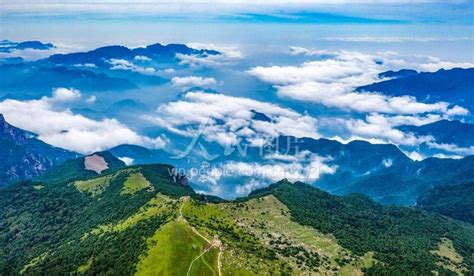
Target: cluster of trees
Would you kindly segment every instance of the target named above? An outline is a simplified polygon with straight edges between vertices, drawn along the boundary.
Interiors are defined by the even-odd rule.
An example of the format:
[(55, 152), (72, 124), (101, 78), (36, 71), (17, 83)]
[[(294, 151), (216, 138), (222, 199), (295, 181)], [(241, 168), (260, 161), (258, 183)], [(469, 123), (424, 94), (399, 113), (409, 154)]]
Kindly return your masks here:
[(300, 245), (296, 246), (292, 245), (290, 241), (284, 240), (281, 236), (277, 239), (270, 240), (270, 244), (274, 250), (275, 250), (281, 255), (288, 258), (292, 258), (296, 259), (296, 262), (301, 268), (303, 264), (312, 271), (314, 271), (321, 266), (323, 262), (324, 257), (326, 262), (328, 258), (324, 256), (320, 256), (317, 252), (313, 251), (309, 251)]

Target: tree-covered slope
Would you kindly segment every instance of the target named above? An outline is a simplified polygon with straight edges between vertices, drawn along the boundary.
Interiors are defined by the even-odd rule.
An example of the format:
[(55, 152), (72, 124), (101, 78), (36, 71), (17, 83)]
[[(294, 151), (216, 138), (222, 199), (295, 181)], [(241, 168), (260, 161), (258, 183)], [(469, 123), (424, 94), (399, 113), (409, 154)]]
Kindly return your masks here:
[[(164, 165), (150, 165), (138, 167), (130, 167), (97, 177), (53, 182), (25, 182), (17, 183), (0, 190), (0, 274), (5, 275), (15, 274), (21, 271), (36, 274), (58, 274), (73, 273), (94, 256), (95, 271), (103, 273), (114, 271), (123, 274), (132, 271), (140, 253), (146, 248), (142, 238), (150, 235), (171, 216), (175, 208), (171, 199), (186, 195), (195, 195), (182, 176), (173, 175), (172, 167)], [(113, 225), (121, 222), (125, 225), (118, 231), (107, 232), (100, 235), (88, 234), (101, 225)], [(164, 212), (155, 212), (162, 204), (169, 205)], [(166, 199), (159, 198), (159, 194), (167, 194)]]
[(417, 207), (430, 211), (439, 213), (447, 216), (474, 224), (474, 183), (469, 183), (467, 184), (452, 186), (443, 186), (434, 188), (427, 191), (422, 194), (417, 201)]
[[(333, 196), (303, 183), (292, 184), (286, 181), (282, 181), (267, 188), (253, 192), (252, 197), (272, 194), (288, 207), (294, 220), (299, 223), (313, 227), (325, 233), (332, 233), (342, 246), (351, 250), (354, 254), (361, 255), (367, 252), (374, 252), (374, 258), (379, 261), (365, 272), (373, 274), (387, 273), (392, 274), (415, 275), (430, 274), (434, 271), (445, 272), (444, 268), (459, 271), (468, 269), (472, 272), (474, 268), (474, 262), (472, 254), (474, 247), (474, 228), (427, 212), (405, 207), (388, 207), (380, 205), (361, 195), (353, 195), (346, 197)], [(462, 264), (435, 254), (437, 247), (441, 246), (444, 240), (451, 241), (456, 251), (462, 258)]]
[[(98, 175), (115, 171), (126, 166), (125, 163), (117, 158), (109, 152), (105, 151), (103, 152), (97, 152), (90, 155), (67, 160), (63, 163), (57, 166), (56, 166), (46, 173), (37, 178), (37, 180), (47, 183), (56, 182), (62, 182), (71, 180), (97, 176)], [(102, 171), (96, 170), (92, 167), (88, 167), (87, 160), (94, 160), (102, 162), (104, 166)]]

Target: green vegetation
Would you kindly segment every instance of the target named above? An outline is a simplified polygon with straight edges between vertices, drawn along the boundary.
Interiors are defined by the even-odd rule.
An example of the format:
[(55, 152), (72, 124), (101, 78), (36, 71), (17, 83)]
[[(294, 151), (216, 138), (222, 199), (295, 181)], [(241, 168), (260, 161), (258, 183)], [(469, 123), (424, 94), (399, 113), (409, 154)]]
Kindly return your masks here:
[[(60, 165), (55, 167), (38, 178), (39, 181), (46, 183), (69, 182), (76, 180), (80, 180), (90, 178), (98, 175), (97, 173), (91, 170), (87, 170), (84, 163), (85, 161), (85, 157), (81, 157), (79, 158), (71, 159), (66, 161)], [(98, 152), (93, 154), (101, 156), (107, 163), (108, 167), (105, 171), (101, 172), (101, 175), (109, 174), (125, 167), (125, 163), (114, 156), (108, 152)]]
[(211, 248), (209, 251), (204, 254), (194, 262), (190, 270), (189, 275), (219, 275), (218, 272), (218, 259), (219, 249), (215, 248)]
[(444, 186), (431, 189), (421, 195), (417, 202), (418, 207), (426, 210), (439, 213), (456, 219), (474, 224), (474, 183), (468, 183), (468, 184), (449, 186)]
[(463, 257), (457, 253), (455, 249), (451, 240), (444, 238), (440, 241), (437, 250), (431, 251), (440, 257), (438, 264), (443, 267), (458, 274), (463, 274), (467, 272), (467, 268), (463, 264)]
[(317, 271), (321, 273), (329, 273), (337, 271), (345, 271), (348, 273), (356, 273), (363, 267), (368, 267), (372, 265), (371, 263), (364, 264), (361, 257), (359, 258), (340, 246), (335, 238), (331, 235), (326, 235), (310, 227), (301, 225), (291, 220), (290, 212), (288, 208), (272, 195), (251, 199), (244, 202), (225, 204), (218, 205), (228, 212), (239, 224), (243, 225), (262, 242), (276, 251), (279, 257), (285, 258), (295, 271)]
[(149, 182), (145, 178), (141, 173), (134, 173), (129, 176), (125, 182), (123, 188), (120, 194), (124, 194), (133, 195), (140, 191), (144, 189), (147, 189), (151, 191), (153, 190), (153, 188)]
[(99, 177), (84, 181), (76, 181), (74, 182), (74, 186), (80, 191), (89, 193), (94, 197), (100, 196), (105, 190), (110, 183), (114, 175), (106, 175), (108, 176)]
[(31, 267), (33, 267), (39, 263), (49, 254), (46, 252), (35, 258), (34, 258), (20, 270), (19, 274), (23, 274)]
[[(151, 165), (144, 167), (134, 167), (91, 179), (84, 179), (78, 187), (85, 188), (84, 192), (79, 191), (77, 187), (67, 180), (60, 180), (56, 182), (40, 183), (25, 182), (14, 184), (1, 190), (0, 195), (0, 275), (9, 275), (14, 274), (25, 268), (25, 273), (46, 274), (63, 274), (74, 273), (93, 257), (88, 273), (102, 274), (106, 271), (124, 273), (134, 271), (140, 255), (147, 250), (145, 240), (153, 235), (160, 226), (176, 216), (176, 207), (171, 199), (185, 195), (195, 195), (190, 188), (174, 182), (175, 177), (168, 172), (169, 166)], [(124, 184), (131, 173), (139, 170), (151, 183), (155, 192), (138, 192), (132, 197), (121, 194)], [(104, 225), (110, 227), (111, 231), (104, 231), (94, 234), (94, 229), (102, 229)], [(162, 191), (169, 196), (160, 196), (155, 191)], [(36, 185), (43, 185), (42, 189), (35, 189)], [(38, 259), (46, 253), (46, 257)]]
[(342, 246), (350, 250), (355, 254), (361, 256), (369, 252), (374, 252), (374, 256), (377, 261), (373, 266), (363, 271), (369, 274), (412, 274), (431, 274), (433, 270), (441, 273), (448, 272), (437, 264), (438, 257), (431, 252), (443, 237), (450, 239), (459, 254), (464, 257), (464, 262), (472, 272), (474, 264), (472, 253), (474, 249), (474, 228), (451, 221), (429, 213), (413, 209), (401, 207), (385, 207), (375, 203), (365, 196), (355, 195), (344, 197), (333, 196), (303, 183), (292, 184), (287, 181), (283, 181), (252, 193), (251, 197), (260, 197), (271, 193), (275, 196), (290, 209), (292, 217), (296, 222), (313, 227), (324, 233), (332, 233)]
[(147, 220), (154, 217), (158, 217), (164, 214), (170, 217), (174, 215), (175, 217), (175, 211), (177, 207), (177, 202), (173, 200), (166, 196), (160, 194), (156, 194), (156, 196), (150, 200), (135, 213), (129, 217), (125, 219), (120, 221), (116, 224), (112, 224), (100, 225), (90, 233), (97, 235), (107, 232), (116, 232), (123, 231), (134, 226), (139, 223)]
[(189, 267), (192, 261), (203, 253), (207, 243), (204, 239), (194, 233), (192, 229), (183, 221), (174, 221), (165, 225), (155, 233), (152, 237), (147, 240), (148, 249), (145, 255), (142, 255), (137, 266), (137, 275), (186, 275)]
[(33, 275), (63, 275), (68, 274), (107, 275), (199, 275), (304, 275), (317, 274), (360, 275), (364, 274), (418, 275), (459, 273), (470, 274), (473, 270), (474, 230), (472, 225), (413, 208), (384, 207), (363, 196), (357, 195), (346, 197), (333, 196), (302, 183), (281, 182), (253, 193), (247, 198), (229, 202), (212, 199), (214, 203), (203, 201), (204, 197), (195, 194), (182, 176), (174, 175), (171, 167), (164, 165), (133, 166), (105, 174), (84, 179), (75, 177), (52, 182), (22, 182), (2, 189), (0, 193), (0, 275), (13, 275), (21, 273)]
[(77, 272), (81, 274), (83, 274), (88, 271), (89, 271), (92, 266), (94, 258), (93, 260), (92, 256), (91, 258), (89, 258), (87, 262), (84, 264), (78, 267)]

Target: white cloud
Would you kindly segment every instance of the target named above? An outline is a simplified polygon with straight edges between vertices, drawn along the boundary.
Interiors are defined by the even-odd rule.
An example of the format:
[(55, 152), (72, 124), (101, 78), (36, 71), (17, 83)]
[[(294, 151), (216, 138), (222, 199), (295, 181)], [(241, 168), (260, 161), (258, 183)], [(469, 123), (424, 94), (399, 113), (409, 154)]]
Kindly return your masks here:
[(187, 46), (194, 49), (207, 50), (214, 50), (219, 52), (221, 54), (213, 55), (208, 54), (196, 55), (176, 54), (176, 58), (180, 60), (179, 64), (183, 65), (187, 65), (193, 67), (213, 67), (226, 65), (231, 64), (235, 61), (243, 57), (242, 53), (233, 47), (219, 46), (212, 44), (192, 43), (188, 43)]
[(410, 153), (407, 153), (407, 156), (414, 161), (420, 161), (424, 159), (423, 155), (422, 155), (418, 152), (414, 151)]
[(188, 89), (195, 86), (205, 88), (210, 87), (216, 84), (218, 82), (213, 78), (206, 78), (194, 76), (189, 76), (185, 77), (174, 77), (170, 80), (173, 86), (182, 88), (184, 90)]
[(385, 165), (383, 166), (387, 168), (392, 166), (393, 164), (393, 159), (389, 159), (391, 158), (387, 159), (384, 159), (382, 162), (382, 164)]
[(299, 154), (299, 160), (296, 162), (287, 163), (279, 162), (267, 164), (238, 162), (230, 162), (225, 165), (225, 170), (235, 176), (242, 177), (260, 178), (273, 183), (283, 179), (287, 179), (290, 181), (300, 181), (308, 183), (312, 183), (319, 179), (322, 174), (333, 174), (337, 171), (337, 166), (331, 166), (324, 163), (329, 159), (320, 157), (312, 153), (306, 151)]
[(350, 119), (342, 121), (352, 137), (348, 140), (365, 140), (374, 143), (390, 143), (398, 145), (416, 146), (422, 143), (428, 142), (433, 140), (433, 137), (429, 136), (425, 136), (417, 137), (412, 134), (403, 132), (395, 128), (400, 125), (413, 124), (418, 125), (426, 123), (430, 123), (439, 119), (437, 116), (419, 117), (413, 116), (389, 116), (375, 113), (367, 115), (364, 119)]
[[(26, 0), (3, 0), (2, 11), (15, 13), (25, 12), (57, 13), (66, 11), (73, 12), (93, 12), (110, 13), (139, 12), (145, 14), (168, 14), (166, 13), (181, 14), (184, 12), (212, 12), (218, 14), (224, 12), (234, 12), (238, 11), (243, 12), (274, 11), (279, 11), (289, 7), (302, 9), (314, 6), (318, 7), (325, 6), (367, 4), (375, 5), (394, 4), (410, 4), (443, 3), (443, 1), (437, 0), (334, 0), (330, 1), (324, 0), (216, 0), (211, 2), (200, 0), (188, 0), (171, 2), (167, 0), (125, 1), (96, 0), (85, 2), (81, 2), (70, 0), (65, 1), (53, 0), (46, 0), (34, 2)], [(450, 2), (459, 3), (463, 3), (467, 0), (458, 0)]]
[[(380, 93), (368, 92), (359, 92), (353, 91), (356, 87), (372, 83), (379, 80), (378, 74), (394, 67), (407, 66), (412, 69), (405, 61), (396, 59), (398, 55), (394, 53), (382, 53), (374, 55), (370, 55), (354, 52), (334, 52), (332, 57), (325, 51), (316, 51), (298, 47), (291, 47), (290, 50), (293, 55), (327, 56), (321, 60), (306, 62), (298, 66), (276, 66), (264, 67), (260, 66), (252, 68), (247, 72), (263, 81), (274, 85), (279, 96), (286, 97), (302, 101), (311, 102), (348, 111), (353, 111), (365, 113), (374, 112), (393, 114), (445, 113), (451, 115), (466, 115), (469, 111), (459, 106), (450, 108), (449, 103), (441, 102), (431, 104), (418, 102), (416, 98), (409, 96), (390, 97)], [(426, 63), (418, 64), (418, 68), (436, 70), (442, 67), (450, 67), (460, 65), (446, 62), (428, 56)]]
[(238, 59), (243, 58), (243, 54), (234, 46), (224, 46), (212, 44), (200, 43), (186, 43), (187, 46), (194, 49), (203, 50), (212, 50), (217, 51), (223, 55), (224, 56), (230, 59)]
[(302, 47), (295, 46), (291, 46), (289, 47), (290, 53), (290, 55), (296, 56), (300, 55), (307, 56), (316, 56), (333, 55), (333, 53), (328, 51), (322, 50), (313, 50)]
[(22, 57), (24, 59), (28, 61), (34, 61), (40, 59), (46, 58), (54, 54), (64, 54), (78, 51), (83, 50), (83, 46), (73, 45), (68, 45), (59, 43), (54, 45), (54, 47), (46, 50), (30, 49), (22, 49), (24, 50), (15, 49), (9, 52), (0, 52), (0, 58)]
[(90, 104), (95, 103), (96, 99), (96, 97), (97, 96), (93, 95), (89, 97), (88, 97), (86, 101), (89, 105)]
[(111, 70), (126, 70), (135, 72), (140, 73), (146, 75), (156, 75), (157, 73), (156, 69), (155, 69), (151, 67), (145, 67), (139, 66), (127, 60), (121, 59), (110, 59), (108, 62), (112, 65)]
[(72, 89), (64, 88), (56, 88), (53, 90), (53, 94), (52, 98), (45, 97), (43, 98), (48, 99), (53, 102), (70, 102), (75, 101), (80, 99), (81, 95), (80, 91), (70, 88)]
[(375, 142), (389, 142), (407, 144), (417, 144), (421, 140), (415, 137), (410, 137), (392, 127), (399, 125), (396, 121), (408, 121), (412, 123), (416, 121), (432, 121), (436, 119), (468, 115), (470, 111), (460, 106), (453, 106), (446, 102), (424, 103), (411, 96), (398, 96), (394, 97), (374, 92), (357, 92), (354, 88), (379, 81), (379, 73), (389, 70), (395, 70), (403, 68), (413, 68), (424, 71), (434, 71), (442, 68), (465, 67), (472, 67), (474, 64), (468, 63), (456, 63), (446, 62), (436, 58), (420, 56), (405, 57), (393, 52), (386, 52), (369, 55), (356, 52), (339, 51), (335, 52), (308, 49), (300, 47), (290, 47), (290, 54), (314, 57), (314, 61), (305, 62), (297, 66), (273, 66), (265, 67), (259, 66), (249, 69), (249, 73), (263, 81), (273, 85), (279, 96), (322, 105), (348, 112), (367, 113), (372, 114), (366, 118), (384, 118), (385, 122), (380, 121), (376, 123), (353, 119), (345, 122), (346, 126), (354, 136), (351, 138), (360, 138)]
[(148, 62), (152, 60), (151, 58), (144, 56), (143, 56), (137, 55), (139, 56), (135, 56), (134, 59), (135, 60), (142, 62)]
[(429, 141), (431, 142), (427, 142), (427, 144), (430, 148), (435, 149), (441, 150), (451, 154), (455, 154), (457, 156), (463, 156), (474, 155), (474, 146), (468, 147), (460, 147), (454, 144), (437, 143), (434, 141)]
[(134, 159), (129, 157), (118, 157), (118, 159), (122, 161), (128, 166), (133, 165)]
[(323, 174), (334, 174), (338, 166), (326, 164), (332, 159), (328, 158), (323, 158), (308, 151), (304, 151), (292, 156), (288, 156), (287, 161), (275, 161), (268, 158), (266, 163), (230, 161), (220, 166), (207, 171), (207, 173), (204, 177), (200, 177), (199, 181), (205, 183), (209, 184), (213, 191), (222, 191), (222, 187), (218, 189), (216, 187), (223, 186), (218, 184), (220, 180), (224, 182), (226, 178), (235, 178), (247, 181), (242, 185), (235, 186), (235, 193), (240, 196), (246, 195), (251, 191), (281, 180), (286, 178), (290, 181), (302, 181), (308, 183), (315, 183)]
[[(178, 134), (188, 136), (202, 135), (207, 141), (215, 141), (222, 145), (237, 144), (240, 137), (253, 145), (260, 143), (267, 137), (275, 137), (281, 135), (290, 135), (298, 137), (307, 137), (318, 138), (316, 119), (310, 116), (301, 114), (289, 109), (271, 103), (261, 102), (249, 98), (226, 96), (227, 95), (199, 92), (187, 92), (182, 100), (161, 105), (156, 111), (156, 115), (143, 117), (148, 120)], [(272, 122), (253, 120), (252, 109), (261, 112), (272, 118)], [(196, 125), (206, 126), (198, 130), (192, 129), (189, 127)]]
[(246, 181), (244, 185), (238, 185), (235, 187), (235, 191), (237, 195), (241, 196), (245, 196), (249, 194), (251, 192), (257, 189), (262, 188), (268, 186), (268, 183), (265, 183), (267, 182), (252, 178), (247, 181)]
[(414, 42), (433, 42), (454, 41), (468, 41), (474, 39), (471, 37), (409, 37), (403, 36), (405, 37), (390, 36), (392, 37), (386, 36), (364, 36), (352, 37), (349, 36), (345, 37), (328, 37), (323, 40), (332, 41), (357, 42), (383, 43), (391, 43)]
[(98, 68), (96, 67), (98, 66), (93, 63), (86, 63), (82, 64), (75, 64), (74, 67), (85, 68)]
[(433, 157), (443, 159), (461, 159), (465, 156), (453, 155), (448, 155), (439, 153), (434, 155), (433, 156)]
[[(107, 149), (122, 144), (135, 144), (155, 148), (165, 147), (167, 140), (161, 137), (158, 137), (154, 139), (140, 135), (114, 119), (106, 119), (98, 121), (87, 118), (81, 115), (74, 114), (68, 109), (56, 109), (54, 98), (43, 97), (39, 100), (20, 101), (8, 99), (0, 102), (0, 113), (4, 114), (7, 121), (13, 125), (18, 127), (38, 134), (38, 138), (49, 144), (59, 147), (83, 153), (89, 153)], [(76, 94), (67, 92), (56, 92), (57, 99), (67, 95), (66, 99), (70, 99), (70, 96)]]

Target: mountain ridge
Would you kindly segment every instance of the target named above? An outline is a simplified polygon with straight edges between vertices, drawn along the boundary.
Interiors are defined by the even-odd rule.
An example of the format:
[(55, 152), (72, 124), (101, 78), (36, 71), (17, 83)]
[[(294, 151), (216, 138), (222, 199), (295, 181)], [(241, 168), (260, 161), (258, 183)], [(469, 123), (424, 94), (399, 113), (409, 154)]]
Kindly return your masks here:
[(70, 158), (78, 156), (78, 154), (49, 145), (37, 139), (35, 134), (15, 127), (11, 125), (7, 122), (2, 114), (0, 114), (0, 147), (2, 150), (2, 158), (0, 158), (0, 186), (2, 186), (15, 181), (34, 178), (51, 169), (56, 165), (61, 163)]

